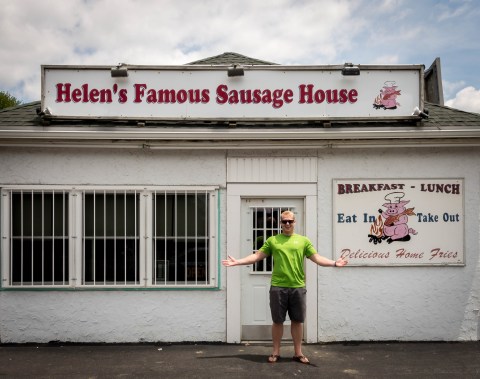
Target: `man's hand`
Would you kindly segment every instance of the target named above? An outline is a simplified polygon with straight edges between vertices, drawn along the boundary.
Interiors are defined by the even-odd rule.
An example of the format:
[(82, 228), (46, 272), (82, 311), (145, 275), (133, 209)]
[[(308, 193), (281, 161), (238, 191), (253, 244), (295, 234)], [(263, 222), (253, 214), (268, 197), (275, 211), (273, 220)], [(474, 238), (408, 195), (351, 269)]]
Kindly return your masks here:
[(238, 265), (239, 264), (237, 260), (231, 256), (229, 255), (228, 255), (226, 260), (222, 260), (222, 265), (227, 267), (234, 266)]
[(342, 258), (339, 258), (339, 259), (335, 261), (335, 266), (340, 267), (344, 266), (348, 264), (348, 261)]

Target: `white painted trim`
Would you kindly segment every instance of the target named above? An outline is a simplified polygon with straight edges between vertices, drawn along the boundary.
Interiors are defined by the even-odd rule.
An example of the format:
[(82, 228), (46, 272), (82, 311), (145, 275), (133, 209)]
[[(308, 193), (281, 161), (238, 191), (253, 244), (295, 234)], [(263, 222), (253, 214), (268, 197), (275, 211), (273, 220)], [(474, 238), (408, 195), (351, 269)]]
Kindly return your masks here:
[[(318, 266), (308, 260), (305, 264), (307, 297), (307, 313), (304, 328), (304, 338), (307, 343), (314, 343), (318, 342), (318, 311), (319, 307), (318, 300)], [(305, 197), (305, 207), (304, 211), (305, 223), (305, 234), (311, 241), (316, 250), (319, 251), (318, 240), (317, 235), (318, 237), (317, 196), (315, 195), (310, 195)]]
[[(235, 268), (228, 268), (226, 271), (226, 290), (227, 296), (226, 323), (227, 327), (226, 336), (227, 343), (241, 343), (241, 287), (240, 270)], [(241, 199), (239, 195), (230, 195), (227, 188), (227, 255), (237, 256), (241, 246), (239, 222), (241, 209)], [(226, 259), (225, 255), (222, 259)]]
[(31, 184), (4, 184), (2, 186), (2, 190), (10, 191), (11, 190), (20, 190), (25, 189), (30, 191), (41, 190), (52, 190), (56, 191), (61, 190), (77, 191), (104, 190), (118, 190), (130, 192), (137, 191), (192, 191), (198, 190), (203, 191), (214, 191), (218, 190), (219, 186), (154, 186), (148, 185), (144, 186), (138, 185), (83, 185), (60, 185), (40, 184), (42, 185), (35, 184), (29, 185)]
[(72, 274), (70, 278), (70, 283), (71, 287), (78, 287), (82, 285), (82, 265), (83, 251), (82, 253), (83, 245), (83, 224), (81, 215), (83, 211), (82, 206), (83, 206), (82, 195), (81, 191), (72, 191), (69, 195), (69, 226), (70, 230), (69, 235), (69, 244), (71, 244), (71, 249), (69, 249), (69, 259), (70, 265), (69, 269)]
[[(276, 197), (281, 198), (296, 197), (305, 199), (305, 233), (316, 247), (317, 240), (317, 226), (318, 222), (317, 213), (317, 184), (299, 184), (284, 183), (280, 184), (228, 184), (227, 189), (227, 254), (234, 256), (239, 256), (241, 243), (240, 238), (239, 222), (241, 215), (241, 199), (247, 197)], [(227, 343), (241, 343), (241, 287), (240, 270), (236, 268), (230, 268), (226, 270), (227, 285), (226, 283), (227, 301)], [(317, 273), (318, 267), (310, 262), (306, 262), (307, 290), (307, 312), (307, 318), (304, 331), (305, 341), (310, 343), (317, 342), (318, 316)], [(307, 278), (315, 278), (310, 280)]]
[[(480, 137), (480, 131), (474, 127), (457, 127), (451, 126), (431, 127), (427, 125), (417, 126), (396, 126), (392, 121), (392, 126), (374, 128), (370, 127), (320, 128), (298, 128), (252, 129), (233, 128), (229, 129), (221, 128), (187, 128), (183, 129), (167, 127), (147, 130), (139, 128), (111, 129), (107, 131), (99, 128), (52, 127), (47, 130), (35, 128), (31, 129), (27, 126), (16, 129), (7, 129), (0, 127), (1, 146), (9, 146), (20, 142), (26, 145), (50, 141), (46, 146), (53, 146), (52, 141), (59, 141), (68, 146), (79, 144), (85, 141), (106, 142), (116, 140), (112, 144), (116, 146), (118, 140), (124, 140), (118, 146), (125, 146), (126, 142), (136, 144), (146, 148), (164, 148), (164, 141), (173, 141), (180, 143), (190, 140), (195, 142), (206, 141), (211, 145), (211, 141), (219, 141), (225, 146), (229, 142), (248, 141), (242, 148), (249, 147), (249, 143), (259, 141), (265, 146), (280, 141), (288, 141), (292, 148), (299, 148), (291, 141), (307, 140), (311, 143), (322, 143), (328, 145), (334, 143), (338, 145), (358, 143), (358, 140), (366, 140), (379, 141), (383, 145), (390, 146), (398, 143), (385, 141), (393, 139), (427, 139), (430, 144), (433, 139), (474, 139)], [(175, 144), (172, 148), (179, 147)], [(372, 146), (377, 142), (371, 142)]]
[(11, 194), (7, 191), (2, 190), (1, 195), (1, 202), (0, 209), (2, 210), (1, 231), (1, 245), (3, 254), (0, 255), (1, 261), (1, 281), (2, 279), (1, 287), (4, 287), (8, 285), (7, 278), (9, 282), (11, 280), (9, 271), (10, 263), (10, 240), (11, 242), (10, 233), (11, 223), (9, 219), (10, 213), (10, 202)]

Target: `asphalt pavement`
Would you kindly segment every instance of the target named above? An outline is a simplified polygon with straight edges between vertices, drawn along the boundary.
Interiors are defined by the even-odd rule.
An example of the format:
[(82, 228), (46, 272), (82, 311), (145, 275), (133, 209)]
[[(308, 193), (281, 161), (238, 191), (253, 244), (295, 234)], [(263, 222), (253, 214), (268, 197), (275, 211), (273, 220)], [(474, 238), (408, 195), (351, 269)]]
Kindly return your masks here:
[(303, 351), (312, 364), (308, 365), (292, 361), (293, 348), (289, 343), (283, 346), (280, 360), (276, 363), (268, 363), (267, 358), (271, 351), (271, 344), (188, 344), (94, 345), (78, 344), (0, 345), (0, 378), (205, 378), (388, 378), (480, 378), (480, 342), (432, 342), (406, 343), (393, 342), (389, 343), (355, 343), (309, 344), (304, 345)]

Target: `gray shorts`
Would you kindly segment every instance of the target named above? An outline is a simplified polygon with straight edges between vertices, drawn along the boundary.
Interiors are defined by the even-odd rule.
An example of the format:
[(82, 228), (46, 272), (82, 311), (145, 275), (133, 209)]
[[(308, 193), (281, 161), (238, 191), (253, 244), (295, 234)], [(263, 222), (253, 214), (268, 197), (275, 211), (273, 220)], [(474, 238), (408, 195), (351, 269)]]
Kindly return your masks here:
[(285, 322), (287, 311), (291, 321), (303, 323), (306, 315), (306, 288), (292, 288), (276, 287), (272, 286), (270, 289), (270, 306), (272, 319), (274, 323), (281, 324)]

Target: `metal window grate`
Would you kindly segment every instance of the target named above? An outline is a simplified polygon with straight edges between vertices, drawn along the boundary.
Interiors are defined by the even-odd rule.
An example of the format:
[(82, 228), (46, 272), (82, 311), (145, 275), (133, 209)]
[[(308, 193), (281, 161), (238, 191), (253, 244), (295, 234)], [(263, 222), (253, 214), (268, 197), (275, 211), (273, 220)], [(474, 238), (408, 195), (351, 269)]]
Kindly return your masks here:
[(209, 242), (210, 238), (209, 227), (209, 191), (155, 191), (152, 198), (153, 206), (153, 285), (209, 285)]
[[(252, 252), (259, 250), (267, 239), (272, 236), (281, 233), (281, 226), (280, 221), (282, 212), (289, 210), (290, 211), (294, 211), (294, 207), (252, 207), (252, 242), (253, 240)], [(262, 261), (256, 262), (253, 266), (253, 272), (262, 273), (271, 273), (273, 269), (273, 261), (272, 257), (268, 257)]]
[(22, 190), (10, 192), (10, 234), (9, 269), (10, 285), (29, 286), (45, 286), (68, 285), (69, 279), (68, 266), (69, 262), (68, 217), (68, 194), (64, 191), (35, 191)]
[(118, 285), (140, 285), (139, 264), (139, 193), (135, 191), (97, 191), (83, 191), (83, 233), (82, 284), (95, 286)]
[(215, 188), (198, 187), (166, 188), (111, 188), (88, 186), (74, 188), (58, 186), (47, 187), (39, 186), (17, 186), (2, 189), (1, 204), (2, 235), (1, 250), (1, 279), (4, 285), (15, 287), (27, 286), (116, 287), (149, 287), (184, 287), (211, 286), (215, 284), (216, 262), (214, 255), (216, 246), (212, 244), (215, 238)]

